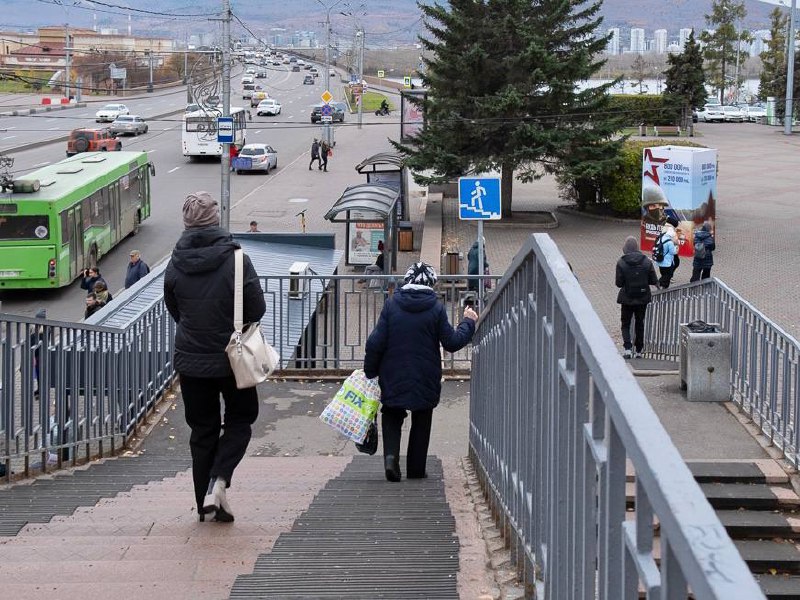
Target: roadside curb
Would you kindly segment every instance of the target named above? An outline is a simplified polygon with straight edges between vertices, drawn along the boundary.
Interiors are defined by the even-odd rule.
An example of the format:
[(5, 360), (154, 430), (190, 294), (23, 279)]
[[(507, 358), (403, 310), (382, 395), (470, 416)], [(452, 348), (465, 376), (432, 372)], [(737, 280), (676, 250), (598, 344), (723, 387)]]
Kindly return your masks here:
[[(48, 145), (66, 141), (69, 139), (69, 135), (63, 135), (58, 137), (45, 140), (41, 140), (24, 144), (1, 151), (6, 154), (13, 152), (20, 152)], [(184, 108), (178, 109), (152, 116), (145, 117), (146, 120), (156, 120), (177, 114), (184, 113)]]
[(45, 105), (24, 109), (17, 109), (0, 113), (0, 117), (25, 116), (27, 115), (75, 108), (83, 108), (87, 106), (87, 102), (79, 102), (79, 103), (59, 105), (61, 104), (53, 105)]
[(614, 217), (602, 215), (598, 215), (581, 211), (574, 208), (574, 205), (560, 205), (555, 209), (560, 212), (578, 217), (583, 217), (601, 221), (621, 223), (638, 223), (639, 219), (633, 219), (618, 217)]

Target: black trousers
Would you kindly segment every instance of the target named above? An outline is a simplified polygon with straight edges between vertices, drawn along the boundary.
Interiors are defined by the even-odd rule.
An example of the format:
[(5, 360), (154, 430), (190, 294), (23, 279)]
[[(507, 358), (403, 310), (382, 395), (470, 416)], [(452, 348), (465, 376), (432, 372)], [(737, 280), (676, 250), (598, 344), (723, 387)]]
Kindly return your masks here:
[[(433, 409), (411, 411), (411, 426), (408, 444), (407, 457), (407, 477), (418, 478), (425, 476), (426, 460), (429, 446)], [(400, 456), (401, 436), (401, 429), (407, 414), (406, 409), (393, 408), (384, 406), (381, 410), (382, 417), (381, 421), (382, 429), (384, 456), (392, 455), (396, 457)]]
[(326, 153), (321, 154), (321, 165), (322, 170), (327, 171), (328, 157)]
[(667, 267), (659, 267), (660, 277), (659, 282), (659, 286), (665, 289), (669, 287), (672, 278), (674, 274), (675, 266), (674, 265)]
[[(199, 378), (180, 374), (180, 380), (186, 420), (191, 429), (190, 444), (195, 494), (198, 508), (202, 507), (206, 490), (212, 477), (223, 477), (230, 484), (234, 470), (244, 456), (251, 437), (251, 426), (258, 416), (259, 404), (256, 388), (237, 389), (234, 377), (214, 378)], [(224, 400), (224, 422), (221, 416), (220, 393)]]
[(311, 158), (309, 165), (309, 169), (311, 169), (311, 167), (315, 161), (317, 161), (319, 166), (319, 168), (321, 168), (322, 162), (319, 155), (312, 155)]
[(701, 279), (705, 279), (710, 278), (711, 267), (693, 267), (692, 275), (689, 282), (694, 282)]
[[(642, 305), (631, 305), (621, 304), (621, 328), (624, 348), (628, 350), (634, 347), (637, 352), (642, 352), (644, 341), (644, 322), (647, 306), (646, 304)], [(634, 320), (634, 344), (631, 343), (631, 321)]]

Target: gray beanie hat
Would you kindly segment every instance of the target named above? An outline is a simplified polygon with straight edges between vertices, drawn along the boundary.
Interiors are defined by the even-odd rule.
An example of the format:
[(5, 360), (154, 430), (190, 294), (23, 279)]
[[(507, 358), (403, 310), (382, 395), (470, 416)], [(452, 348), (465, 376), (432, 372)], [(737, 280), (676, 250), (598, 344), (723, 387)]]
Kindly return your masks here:
[(208, 192), (202, 191), (198, 191), (187, 196), (183, 205), (183, 221), (185, 228), (213, 226), (218, 226), (220, 222), (218, 203)]
[(623, 254), (629, 254), (635, 252), (639, 250), (639, 245), (637, 240), (632, 236), (628, 236), (625, 241), (623, 247)]

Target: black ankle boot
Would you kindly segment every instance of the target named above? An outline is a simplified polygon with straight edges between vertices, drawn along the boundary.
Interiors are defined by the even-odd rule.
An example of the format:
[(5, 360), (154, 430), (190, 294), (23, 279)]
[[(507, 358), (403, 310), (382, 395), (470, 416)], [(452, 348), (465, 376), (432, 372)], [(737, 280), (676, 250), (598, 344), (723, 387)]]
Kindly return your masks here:
[(391, 455), (384, 456), (385, 471), (386, 479), (391, 482), (401, 482), (401, 475), (399, 463), (399, 459), (395, 456)]

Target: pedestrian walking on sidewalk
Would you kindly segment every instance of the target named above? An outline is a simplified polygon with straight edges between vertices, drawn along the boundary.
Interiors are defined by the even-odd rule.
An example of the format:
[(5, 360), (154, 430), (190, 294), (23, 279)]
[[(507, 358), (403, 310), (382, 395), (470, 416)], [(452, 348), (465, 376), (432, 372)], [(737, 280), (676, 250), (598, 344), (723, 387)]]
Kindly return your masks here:
[(677, 241), (678, 239), (675, 227), (678, 223), (677, 219), (673, 217), (668, 217), (668, 221), (662, 228), (660, 236), (656, 240), (654, 246), (654, 260), (659, 268), (660, 275), (659, 286), (664, 289), (669, 287), (677, 265), (679, 248)]
[(312, 170), (312, 166), (316, 160), (320, 169), (321, 169), (322, 165), (320, 158), (320, 145), (316, 137), (313, 141), (311, 148), (311, 159), (309, 165), (309, 170)]
[(694, 254), (692, 275), (690, 281), (693, 282), (703, 279), (710, 278), (711, 269), (713, 265), (713, 253), (716, 247), (714, 238), (711, 232), (711, 223), (705, 222), (702, 227), (694, 232)]
[[(191, 430), (190, 442), (194, 489), (200, 521), (212, 514), (215, 521), (230, 522), (235, 518), (226, 496), (235, 469), (245, 454), (252, 432), (251, 427), (258, 415), (259, 402), (256, 388), (238, 389), (225, 349), (233, 332), (234, 276), (234, 251), (240, 247), (226, 230), (219, 227), (218, 203), (206, 191), (187, 195), (183, 208), (183, 220), (185, 228), (172, 253), (164, 278), (165, 305), (177, 324), (174, 348), (174, 367), (179, 376), (187, 423)], [(243, 315), (245, 323), (259, 322), (265, 311), (265, 302), (260, 283), (249, 257), (244, 255)], [(221, 416), (220, 394), (224, 401), (224, 420)]]
[(321, 162), (320, 167), (323, 171), (327, 172), (327, 166), (329, 157), (332, 155), (332, 151), (330, 147), (326, 141), (323, 141), (320, 146), (320, 156)]
[(132, 250), (130, 253), (130, 260), (127, 269), (125, 280), (125, 288), (127, 289), (144, 277), (150, 272), (150, 268), (141, 258), (141, 254), (139, 250)]
[(394, 482), (401, 481), (400, 463), (401, 428), (408, 411), (412, 412), (407, 454), (407, 478), (426, 478), (426, 460), (430, 437), (433, 410), (439, 403), (441, 391), (441, 357), (440, 346), (449, 352), (455, 352), (467, 345), (473, 337), (478, 314), (469, 307), (464, 309), (464, 317), (455, 329), (449, 323), (446, 310), (433, 289), (437, 279), (435, 271), (426, 263), (418, 262), (409, 267), (404, 278), (405, 284), (386, 300), (377, 324), (367, 340), (363, 370), (368, 378), (379, 377), (381, 392), (381, 419), (386, 479)]
[[(650, 286), (658, 284), (655, 269), (651, 260), (640, 251), (637, 239), (629, 236), (625, 241), (623, 247), (623, 255), (618, 261), (616, 267), (616, 286), (620, 288), (616, 302), (621, 305), (621, 326), (624, 349), (623, 358), (639, 358), (643, 350), (644, 338), (644, 322), (647, 306), (650, 302), (652, 297)], [(633, 319), (634, 325), (634, 337), (632, 345), (631, 338), (631, 323)]]

